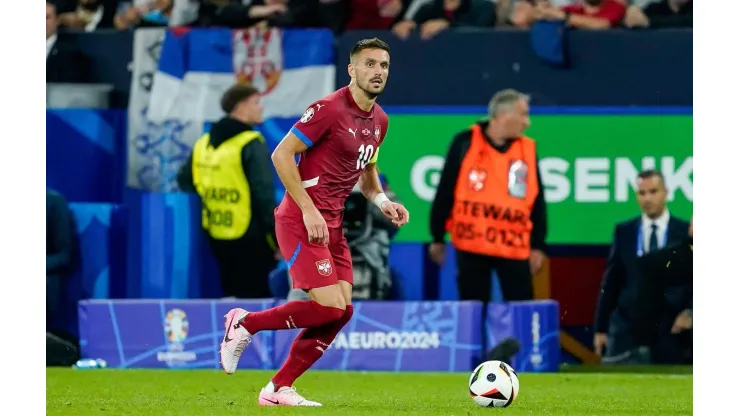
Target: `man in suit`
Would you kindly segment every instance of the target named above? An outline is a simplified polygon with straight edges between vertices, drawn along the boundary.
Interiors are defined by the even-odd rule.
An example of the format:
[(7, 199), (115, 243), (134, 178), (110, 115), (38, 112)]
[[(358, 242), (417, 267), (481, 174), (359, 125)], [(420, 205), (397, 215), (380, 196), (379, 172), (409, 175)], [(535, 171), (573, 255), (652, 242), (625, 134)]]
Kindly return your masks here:
[(638, 286), (638, 297), (637, 318), (635, 328), (635, 343), (639, 346), (624, 358), (627, 362), (638, 364), (656, 363), (661, 364), (692, 364), (693, 326), (693, 218), (689, 228), (689, 236), (679, 243), (648, 254), (640, 259), (644, 274)]
[(666, 207), (667, 190), (662, 173), (656, 170), (646, 170), (639, 174), (637, 180), (637, 199), (642, 212), (640, 216), (619, 224), (615, 227), (614, 238), (609, 254), (596, 312), (595, 325), (594, 346), (596, 354), (617, 357), (637, 348), (634, 338), (635, 324), (637, 317), (638, 302), (637, 297), (639, 283), (644, 274), (638, 260), (644, 254), (657, 251), (664, 247), (678, 243), (686, 239), (688, 235), (689, 225), (686, 221), (673, 217)]
[(46, 37), (47, 41), (46, 80), (47, 83), (84, 83), (90, 81), (88, 59), (73, 46), (71, 43), (58, 35), (59, 21), (56, 6), (52, 1), (47, 0), (46, 5)]

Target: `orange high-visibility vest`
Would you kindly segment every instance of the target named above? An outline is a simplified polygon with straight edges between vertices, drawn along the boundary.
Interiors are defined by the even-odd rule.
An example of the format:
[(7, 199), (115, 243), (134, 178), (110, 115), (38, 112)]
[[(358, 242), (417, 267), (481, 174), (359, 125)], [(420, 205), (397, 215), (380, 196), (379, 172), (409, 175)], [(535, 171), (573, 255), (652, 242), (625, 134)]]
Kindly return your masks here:
[(510, 259), (522, 260), (528, 259), (531, 253), (530, 239), (532, 227), (530, 215), (539, 190), (536, 174), (537, 166), (535, 141), (527, 137), (521, 137), (513, 141), (506, 152), (502, 153), (493, 148), (484, 135), (480, 126), (476, 124), (471, 127), (472, 133), (470, 146), (462, 161), (455, 190), (453, 210), (447, 224), (447, 228), (451, 235), (451, 241), (456, 249), (467, 252)]

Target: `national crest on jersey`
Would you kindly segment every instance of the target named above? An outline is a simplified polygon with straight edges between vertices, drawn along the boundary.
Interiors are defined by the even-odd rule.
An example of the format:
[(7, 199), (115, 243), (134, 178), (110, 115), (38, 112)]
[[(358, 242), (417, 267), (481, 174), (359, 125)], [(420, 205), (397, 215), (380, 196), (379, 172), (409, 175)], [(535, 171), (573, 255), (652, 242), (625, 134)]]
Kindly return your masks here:
[(313, 108), (314, 107), (309, 107), (304, 113), (300, 119), (300, 122), (305, 124), (306, 123), (312, 119), (315, 112)]
[(324, 276), (329, 276), (332, 272), (332, 268), (331, 263), (328, 259), (324, 259), (316, 262), (316, 265), (318, 273)]

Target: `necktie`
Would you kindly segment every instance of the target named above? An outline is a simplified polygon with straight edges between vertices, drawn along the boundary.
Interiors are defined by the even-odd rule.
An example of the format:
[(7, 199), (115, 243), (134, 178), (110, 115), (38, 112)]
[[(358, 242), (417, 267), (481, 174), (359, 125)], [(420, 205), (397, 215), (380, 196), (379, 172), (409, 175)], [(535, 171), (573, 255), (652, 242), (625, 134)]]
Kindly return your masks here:
[(649, 240), (649, 252), (652, 252), (658, 250), (658, 248), (657, 225), (652, 223), (651, 228), (651, 232)]

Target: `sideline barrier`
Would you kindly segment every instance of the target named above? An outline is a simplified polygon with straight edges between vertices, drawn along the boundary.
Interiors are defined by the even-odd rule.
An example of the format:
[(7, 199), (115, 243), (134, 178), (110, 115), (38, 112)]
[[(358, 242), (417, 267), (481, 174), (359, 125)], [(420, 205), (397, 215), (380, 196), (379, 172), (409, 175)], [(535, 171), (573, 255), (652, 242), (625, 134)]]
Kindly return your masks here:
[[(483, 305), (478, 302), (451, 302), (356, 302), (353, 318), (314, 368), (328, 370), (412, 371), (469, 371), (483, 359)], [(111, 368), (219, 368), (218, 347), (223, 335), (223, 317), (230, 308), (241, 307), (250, 310), (262, 310), (283, 302), (275, 299), (229, 301), (215, 300), (92, 300), (79, 302), (79, 316), (82, 356), (105, 359)], [(557, 302), (551, 301), (491, 305), (487, 312), (489, 340), (497, 342), (508, 336), (517, 336), (522, 344), (522, 351), (513, 364), (518, 371), (556, 371), (559, 359)], [(259, 333), (242, 356), (239, 369), (275, 369), (282, 363), (298, 330)], [(542, 336), (532, 341), (537, 330)], [(535, 366), (531, 357), (539, 357)]]

